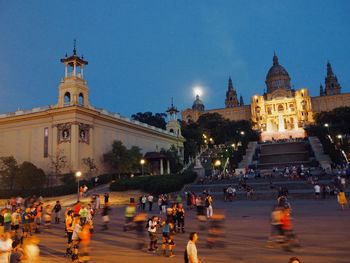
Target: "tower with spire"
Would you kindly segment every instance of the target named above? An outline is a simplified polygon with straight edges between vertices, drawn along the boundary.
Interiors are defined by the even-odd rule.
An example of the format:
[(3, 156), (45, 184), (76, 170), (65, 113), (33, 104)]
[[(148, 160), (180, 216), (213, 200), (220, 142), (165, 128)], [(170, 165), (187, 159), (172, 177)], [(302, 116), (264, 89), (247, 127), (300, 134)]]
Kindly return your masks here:
[(228, 88), (226, 92), (226, 96), (225, 103), (226, 108), (231, 108), (239, 106), (239, 103), (237, 97), (237, 93), (233, 86), (231, 77), (229, 77), (228, 84)]
[(325, 84), (324, 95), (333, 95), (340, 94), (341, 92), (341, 87), (339, 83), (338, 82), (337, 77), (333, 72), (332, 66), (331, 65), (329, 61), (328, 60), (327, 67), (327, 75), (325, 78)]
[(168, 108), (166, 112), (167, 112), (168, 116), (168, 121), (166, 125), (166, 130), (169, 132), (173, 133), (178, 137), (182, 137), (181, 132), (181, 127), (177, 119), (177, 113), (179, 112), (177, 108), (174, 106), (173, 101), (173, 97), (171, 100), (171, 106), (169, 107)]
[(77, 54), (76, 45), (76, 40), (74, 40), (74, 46), (72, 55), (68, 57), (67, 54), (60, 60), (64, 65), (64, 77), (61, 82), (59, 86), (59, 94), (58, 107), (76, 106), (89, 107), (89, 93), (86, 81), (84, 79), (84, 68), (88, 63), (83, 56), (79, 57)]

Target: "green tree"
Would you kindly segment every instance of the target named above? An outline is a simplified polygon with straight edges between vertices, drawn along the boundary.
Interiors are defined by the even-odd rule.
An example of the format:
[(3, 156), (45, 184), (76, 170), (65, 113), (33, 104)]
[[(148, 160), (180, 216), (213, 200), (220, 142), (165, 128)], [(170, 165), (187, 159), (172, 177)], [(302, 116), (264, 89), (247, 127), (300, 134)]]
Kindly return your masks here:
[(142, 156), (141, 152), (139, 147), (133, 145), (129, 150), (124, 146), (121, 141), (114, 141), (112, 145), (112, 150), (104, 154), (103, 157), (104, 161), (109, 164), (114, 171), (120, 176), (121, 173), (128, 173), (133, 172), (139, 169), (140, 165), (139, 163)]
[(46, 176), (43, 170), (35, 166), (33, 163), (24, 161), (21, 165), (20, 164), (18, 176), (15, 177), (15, 183), (17, 187), (18, 188), (24, 190), (26, 189), (41, 188), (43, 187), (46, 181)]
[(182, 168), (183, 166), (181, 162), (180, 157), (178, 154), (178, 151), (174, 145), (172, 145), (170, 149), (166, 150), (165, 149), (161, 149), (161, 153), (165, 154), (168, 160), (169, 160), (171, 173), (175, 173), (179, 172)]
[(154, 116), (152, 112), (145, 112), (143, 113), (139, 112), (137, 113), (132, 115), (131, 118), (134, 120), (141, 121), (139, 122), (145, 123), (149, 125), (163, 129), (167, 128), (166, 127), (166, 123), (165, 119), (167, 115), (164, 113), (155, 113)]
[(6, 186), (8, 189), (13, 190), (15, 185), (15, 180), (18, 175), (19, 169), (16, 159), (12, 156), (7, 156), (9, 157), (0, 157), (0, 177), (2, 185)]

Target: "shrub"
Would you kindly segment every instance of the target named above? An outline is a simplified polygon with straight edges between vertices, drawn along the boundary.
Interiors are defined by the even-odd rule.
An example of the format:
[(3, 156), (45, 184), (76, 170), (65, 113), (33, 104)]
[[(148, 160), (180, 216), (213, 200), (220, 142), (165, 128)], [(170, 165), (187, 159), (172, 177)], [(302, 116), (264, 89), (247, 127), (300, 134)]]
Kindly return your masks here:
[(164, 193), (176, 192), (182, 189), (184, 185), (193, 182), (196, 178), (197, 174), (191, 171), (188, 171), (181, 174), (176, 174), (153, 176), (141, 176), (125, 179), (118, 180), (110, 185), (110, 190), (113, 191), (141, 190), (156, 195)]

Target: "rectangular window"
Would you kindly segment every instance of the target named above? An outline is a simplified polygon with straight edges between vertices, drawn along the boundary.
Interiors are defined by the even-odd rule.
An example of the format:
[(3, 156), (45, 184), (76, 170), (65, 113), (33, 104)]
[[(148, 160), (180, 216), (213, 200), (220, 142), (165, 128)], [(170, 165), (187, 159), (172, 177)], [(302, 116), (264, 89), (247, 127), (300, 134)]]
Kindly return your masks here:
[(44, 158), (48, 158), (48, 138), (49, 132), (48, 128), (44, 128)]

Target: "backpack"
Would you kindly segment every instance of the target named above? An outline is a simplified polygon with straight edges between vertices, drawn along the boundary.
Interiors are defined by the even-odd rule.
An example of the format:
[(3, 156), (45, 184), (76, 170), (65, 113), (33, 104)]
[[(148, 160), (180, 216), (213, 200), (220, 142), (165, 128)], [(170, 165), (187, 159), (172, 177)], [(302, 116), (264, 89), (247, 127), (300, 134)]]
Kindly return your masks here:
[(184, 253), (184, 263), (189, 263), (189, 261), (187, 252), (187, 248), (186, 246)]

